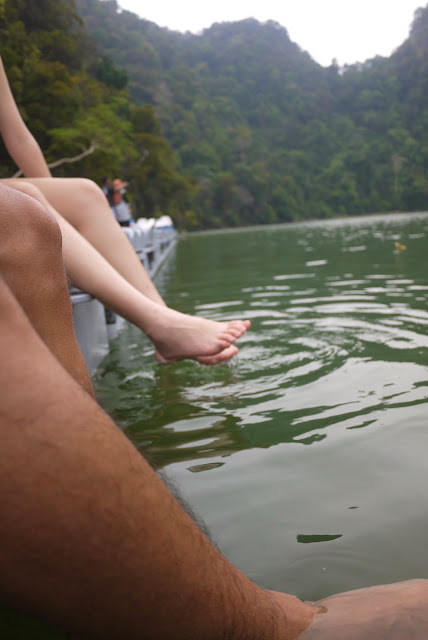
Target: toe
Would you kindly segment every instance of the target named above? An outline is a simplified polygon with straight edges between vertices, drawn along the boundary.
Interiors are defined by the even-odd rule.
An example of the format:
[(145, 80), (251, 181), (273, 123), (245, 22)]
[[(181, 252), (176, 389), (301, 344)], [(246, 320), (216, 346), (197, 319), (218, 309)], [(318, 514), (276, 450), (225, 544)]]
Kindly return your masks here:
[(234, 356), (238, 353), (237, 347), (233, 345), (229, 345), (229, 346), (218, 353), (212, 356), (200, 356), (195, 359), (202, 364), (209, 365), (213, 365), (230, 360)]
[(231, 331), (227, 331), (222, 334), (220, 341), (224, 341), (228, 343), (228, 345), (234, 343), (239, 337), (239, 335), (237, 335), (233, 332)]
[(243, 335), (243, 332), (244, 334), (246, 330), (245, 328), (229, 327), (227, 331), (227, 333), (232, 335), (237, 339)]
[(251, 324), (252, 323), (248, 320), (244, 321), (230, 321), (228, 324), (228, 330), (231, 330), (238, 331), (241, 336), (244, 333), (250, 328)]

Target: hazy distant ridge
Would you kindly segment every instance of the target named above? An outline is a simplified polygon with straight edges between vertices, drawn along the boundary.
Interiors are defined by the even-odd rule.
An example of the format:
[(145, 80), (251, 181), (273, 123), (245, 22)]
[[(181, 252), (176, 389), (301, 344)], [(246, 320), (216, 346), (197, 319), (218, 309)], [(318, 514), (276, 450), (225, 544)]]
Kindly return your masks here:
[(215, 24), (200, 35), (182, 34), (161, 28), (126, 11), (118, 15), (115, 2), (100, 3), (96, 0), (78, 0), (90, 32), (105, 51), (129, 72), (131, 94), (135, 100), (154, 104), (165, 135), (180, 157), (183, 170), (196, 178), (201, 189), (194, 205), (197, 219), (206, 224), (237, 224), (391, 210), (427, 209), (427, 143), (425, 131), (428, 120), (428, 8), (417, 11), (410, 38), (389, 59), (379, 58), (340, 70), (334, 66), (322, 68), (289, 39), (286, 29), (274, 22), (260, 23), (252, 19), (231, 23)]
[[(56, 175), (85, 175), (99, 181), (103, 175), (119, 175), (131, 181), (130, 192), (137, 215), (172, 214), (178, 225), (190, 228), (229, 226), (382, 211), (427, 209), (428, 126), (428, 7), (417, 11), (409, 39), (389, 58), (379, 58), (340, 70), (334, 65), (324, 69), (289, 39), (286, 29), (272, 21), (262, 24), (252, 19), (231, 23), (216, 24), (199, 35), (185, 34), (163, 29), (126, 11), (119, 13), (115, 0), (41, 0), (15, 3), (7, 1), (0, 15), (0, 49), (20, 110), (51, 160), (91, 151), (75, 164), (64, 164), (55, 169)], [(10, 175), (15, 171), (4, 149), (0, 149), (1, 175)], [(77, 6), (84, 21), (75, 14)]]

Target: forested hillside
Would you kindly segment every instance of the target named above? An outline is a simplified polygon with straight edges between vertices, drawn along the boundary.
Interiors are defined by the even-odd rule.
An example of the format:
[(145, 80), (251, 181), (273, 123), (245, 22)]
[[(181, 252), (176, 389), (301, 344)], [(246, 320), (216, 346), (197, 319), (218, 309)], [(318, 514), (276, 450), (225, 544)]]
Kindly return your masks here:
[(217, 227), (396, 210), (428, 209), (428, 141), (428, 6), (417, 11), (408, 40), (389, 58), (376, 58), (358, 66), (322, 68), (289, 39), (286, 29), (274, 22), (260, 23), (251, 19), (235, 23), (216, 24), (199, 35), (175, 33), (120, 9), (115, 0), (76, 0), (84, 25), (74, 16), (72, 0), (38, 2), (39, 13), (28, 0), (5, 0), (1, 51), (24, 114), (53, 159), (78, 153), (95, 142), (97, 150), (74, 166), (64, 165), (56, 172), (79, 173), (99, 180), (102, 174), (118, 173), (132, 182), (132, 191), (140, 216), (168, 212), (187, 228)]
[(196, 224), (212, 226), (267, 222), (379, 211), (425, 209), (428, 197), (427, 180), (428, 154), (426, 130), (428, 122), (428, 7), (417, 12), (409, 39), (389, 59), (379, 58), (340, 70), (334, 65), (327, 69), (321, 67), (288, 38), (287, 30), (273, 22), (261, 24), (254, 20), (214, 25), (200, 35), (180, 34), (161, 28), (126, 11), (119, 13), (115, 1), (77, 0), (89, 31), (106, 52), (129, 72), (131, 94), (135, 100), (153, 104), (167, 138), (179, 155), (184, 173), (196, 178), (200, 189), (194, 204)]
[[(87, 34), (83, 20), (79, 15), (73, 0), (6, 0), (0, 3), (0, 52), (17, 103), (25, 120), (43, 149), (48, 161), (54, 162), (70, 157), (74, 162), (63, 162), (52, 171), (57, 176), (87, 176), (100, 183), (103, 176), (125, 177), (132, 182), (135, 209), (146, 215), (157, 215), (173, 208), (178, 222), (183, 225), (183, 215), (195, 193), (194, 181), (179, 174), (175, 157), (170, 147), (160, 132), (160, 125), (151, 105), (136, 106), (130, 99), (127, 87), (128, 75), (123, 69), (118, 68), (110, 58), (98, 51), (96, 45)], [(9, 158), (5, 148), (0, 145), (0, 176), (12, 176), (17, 169)]]

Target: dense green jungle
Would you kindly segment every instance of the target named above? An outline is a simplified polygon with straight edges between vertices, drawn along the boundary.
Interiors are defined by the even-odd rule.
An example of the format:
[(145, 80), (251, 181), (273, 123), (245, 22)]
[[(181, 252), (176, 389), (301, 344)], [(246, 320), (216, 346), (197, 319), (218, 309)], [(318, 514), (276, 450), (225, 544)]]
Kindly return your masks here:
[[(416, 10), (408, 39), (388, 58), (379, 57), (340, 69), (334, 60), (328, 69), (319, 65), (289, 37), (286, 29), (273, 21), (261, 23), (253, 19), (213, 25), (198, 35), (170, 31), (124, 10), (113, 0), (0, 0), (0, 52), (17, 102), (23, 116), (45, 152), (56, 176), (84, 175), (100, 182), (104, 175), (128, 179), (135, 215), (150, 217), (169, 212), (179, 228), (193, 229), (227, 227), (378, 212), (427, 210), (428, 197), (428, 5)], [(0, 175), (12, 176), (16, 169), (2, 146), (0, 153)]]

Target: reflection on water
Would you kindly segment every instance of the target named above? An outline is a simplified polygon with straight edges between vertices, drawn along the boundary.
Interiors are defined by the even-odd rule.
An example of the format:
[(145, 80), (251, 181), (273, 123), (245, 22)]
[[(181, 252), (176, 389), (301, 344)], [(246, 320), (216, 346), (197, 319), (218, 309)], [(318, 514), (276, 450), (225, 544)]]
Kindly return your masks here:
[[(240, 356), (231, 364), (208, 369), (190, 361), (163, 368), (154, 363), (150, 344), (134, 327), (128, 327), (116, 341), (96, 382), (99, 398), (139, 448), (160, 467), (166, 467), (207, 522), (219, 544), (231, 560), (261, 585), (290, 591), (312, 600), (340, 590), (416, 576), (428, 576), (428, 559), (425, 554), (428, 513), (425, 486), (425, 452), (428, 446), (427, 411), (428, 385), (428, 274), (426, 269), (428, 214), (412, 214), (312, 223), (197, 235), (182, 239), (158, 282), (169, 304), (179, 310), (217, 319), (250, 318), (253, 328), (240, 341)], [(395, 242), (408, 247), (397, 252)]]

